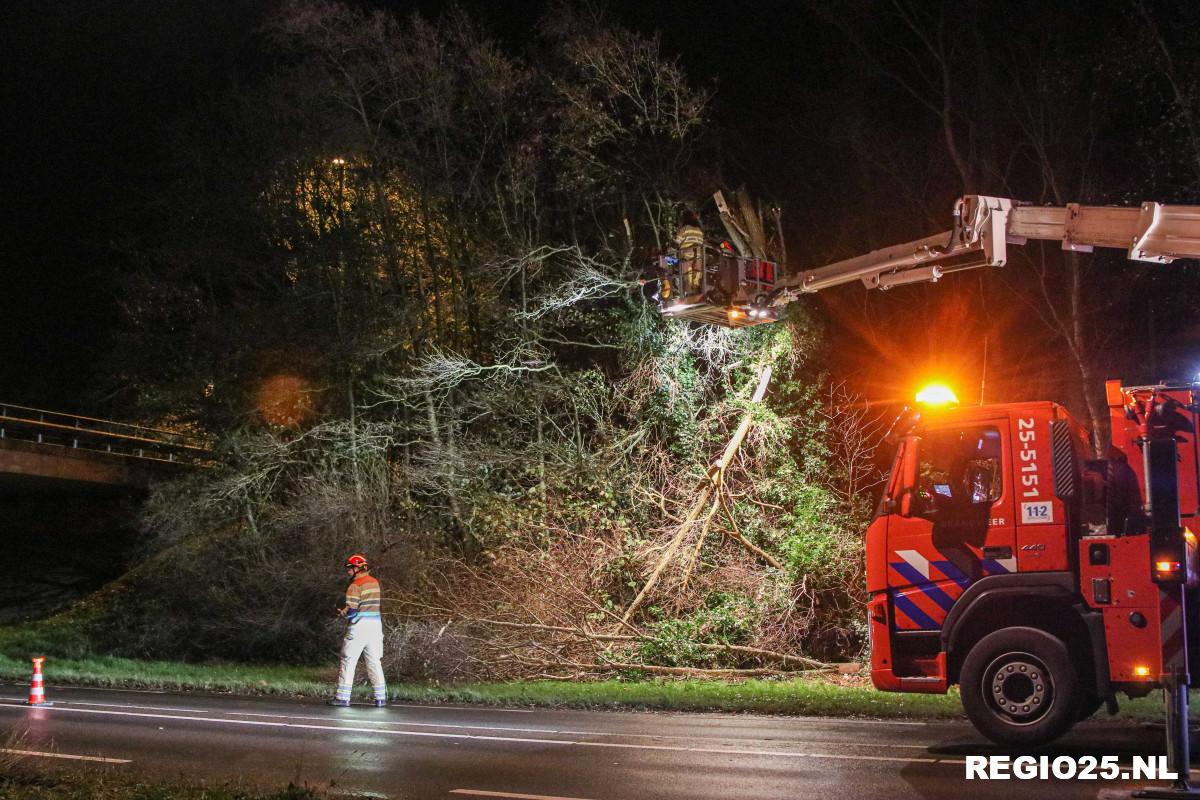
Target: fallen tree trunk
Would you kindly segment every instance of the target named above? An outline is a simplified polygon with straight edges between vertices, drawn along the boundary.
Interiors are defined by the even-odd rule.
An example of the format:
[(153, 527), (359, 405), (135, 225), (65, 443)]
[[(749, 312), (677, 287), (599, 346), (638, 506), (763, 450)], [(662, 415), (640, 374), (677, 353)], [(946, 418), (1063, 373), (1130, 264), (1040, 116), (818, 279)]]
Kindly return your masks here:
[(699, 677), (763, 677), (804, 672), (822, 672), (827, 670), (821, 669), (793, 670), (785, 673), (778, 670), (767, 668), (737, 669), (715, 669), (684, 667), (677, 667), (616, 663), (611, 663), (597, 666), (604, 666), (614, 670), (638, 670), (658, 674), (664, 674)]
[[(717, 496), (713, 501), (714, 507), (706, 517), (705, 534), (720, 501), (720, 492), (724, 474), (751, 428), (753, 423), (753, 413), (747, 410), (720, 458), (709, 470), (699, 496), (682, 523), (639, 593), (622, 616), (621, 623), (627, 623), (648, 597), (656, 585), (703, 508), (709, 503), (710, 496), (715, 492)], [(768, 365), (761, 370), (757, 387), (751, 399), (751, 404), (756, 405), (762, 401), (772, 374), (772, 367)]]
[(730, 677), (737, 678), (760, 677), (775, 677), (784, 674), (793, 674), (831, 671), (833, 667), (825, 669), (794, 670), (785, 672), (764, 668), (742, 669), (715, 669), (645, 665), (619, 662), (600, 662), (592, 663), (566, 662), (558, 663), (547, 661), (537, 665), (546, 668), (573, 668), (582, 672), (605, 672), (621, 670), (633, 670), (647, 672), (654, 674), (675, 675), (685, 677)]
[[(652, 637), (641, 635), (596, 633), (582, 628), (534, 623), (517, 622), (478, 617), (459, 617), (458, 621), (513, 630), (521, 630), (560, 634), (598, 643), (618, 643), (630, 645), (655, 641)], [(798, 666), (802, 671), (813, 670), (821, 671), (835, 669), (836, 665), (807, 657), (743, 645), (690, 642), (686, 646), (714, 653), (728, 652)], [(645, 668), (660, 669), (656, 666), (651, 665)], [(775, 673), (780, 671), (768, 669), (767, 672)]]
[(807, 669), (822, 670), (835, 668), (836, 665), (814, 659), (757, 648), (745, 646), (725, 644), (695, 644), (694, 646), (713, 652), (731, 652), (800, 665)]

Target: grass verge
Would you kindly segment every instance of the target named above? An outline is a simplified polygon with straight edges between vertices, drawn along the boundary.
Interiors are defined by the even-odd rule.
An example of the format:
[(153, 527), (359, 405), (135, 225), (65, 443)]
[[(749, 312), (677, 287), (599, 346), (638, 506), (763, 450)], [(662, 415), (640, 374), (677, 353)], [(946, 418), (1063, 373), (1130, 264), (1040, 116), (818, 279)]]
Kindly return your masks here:
[(233, 785), (203, 786), (160, 780), (149, 781), (103, 772), (86, 772), (64, 771), (36, 772), (27, 765), (0, 766), (0, 800), (324, 800), (331, 795), (313, 789), (290, 786), (279, 790), (267, 791)]

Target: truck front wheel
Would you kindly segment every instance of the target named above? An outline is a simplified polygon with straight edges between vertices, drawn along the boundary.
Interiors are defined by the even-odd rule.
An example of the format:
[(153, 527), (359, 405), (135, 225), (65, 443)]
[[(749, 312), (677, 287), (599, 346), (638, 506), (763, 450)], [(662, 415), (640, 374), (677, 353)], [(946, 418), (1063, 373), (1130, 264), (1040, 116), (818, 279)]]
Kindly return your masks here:
[(1066, 732), (1078, 718), (1080, 682), (1065, 645), (1060, 639), (1040, 629), (1025, 627), (1011, 627), (989, 634), (972, 647), (963, 663), (960, 675), (961, 699), (967, 715), (978, 730), (992, 741), (1005, 745), (1024, 747), (1037, 746), (1052, 741)]

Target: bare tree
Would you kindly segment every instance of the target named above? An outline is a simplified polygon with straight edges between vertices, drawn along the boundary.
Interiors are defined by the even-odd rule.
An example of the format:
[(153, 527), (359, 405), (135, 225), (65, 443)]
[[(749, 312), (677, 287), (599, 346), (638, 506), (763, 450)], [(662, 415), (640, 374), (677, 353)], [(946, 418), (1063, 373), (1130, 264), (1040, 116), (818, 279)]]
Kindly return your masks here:
[(871, 408), (863, 397), (848, 390), (844, 382), (828, 385), (820, 413), (827, 427), (830, 453), (829, 486), (837, 495), (844, 506), (851, 508), (869, 499), (869, 495), (882, 481), (883, 477), (876, 460), (876, 451), (883, 438), (885, 421), (882, 410)]

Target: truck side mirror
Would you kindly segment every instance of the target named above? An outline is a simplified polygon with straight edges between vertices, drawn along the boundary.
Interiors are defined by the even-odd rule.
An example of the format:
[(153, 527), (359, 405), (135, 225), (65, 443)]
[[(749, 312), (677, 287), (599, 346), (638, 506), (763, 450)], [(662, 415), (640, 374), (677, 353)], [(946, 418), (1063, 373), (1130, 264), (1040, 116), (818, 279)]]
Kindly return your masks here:
[(920, 505), (917, 501), (918, 450), (919, 438), (914, 436), (908, 436), (903, 441), (900, 459), (900, 479), (898, 485), (899, 515), (903, 517), (911, 517), (920, 512)]

